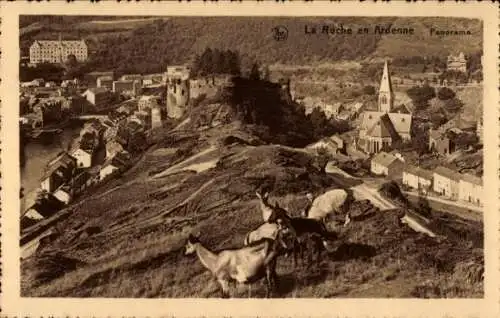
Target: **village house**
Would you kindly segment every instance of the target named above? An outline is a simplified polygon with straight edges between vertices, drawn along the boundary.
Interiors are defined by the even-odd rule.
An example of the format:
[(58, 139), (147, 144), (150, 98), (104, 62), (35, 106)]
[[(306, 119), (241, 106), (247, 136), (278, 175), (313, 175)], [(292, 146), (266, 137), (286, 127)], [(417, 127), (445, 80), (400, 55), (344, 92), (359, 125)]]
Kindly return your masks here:
[(140, 81), (136, 80), (120, 80), (118, 81), (114, 81), (113, 84), (113, 92), (120, 94), (124, 94), (129, 95), (133, 97), (140, 95), (142, 91), (142, 85)]
[(343, 104), (339, 102), (332, 104), (326, 104), (322, 106), (324, 112), (327, 118), (337, 118), (337, 117), (345, 108)]
[(126, 122), (126, 119), (129, 115), (129, 111), (128, 109), (124, 109), (120, 108), (110, 112), (108, 115), (109, 120), (114, 124), (117, 125)]
[(62, 100), (53, 98), (44, 99), (34, 106), (33, 107), (33, 112), (41, 123), (41, 126), (47, 125), (47, 124), (59, 122), (62, 118), (62, 104), (63, 106)]
[(63, 90), (57, 87), (38, 87), (34, 89), (33, 94), (35, 97), (40, 98), (48, 99), (50, 98), (59, 97), (63, 95)]
[(141, 96), (138, 102), (138, 110), (141, 111), (148, 111), (156, 107), (158, 107), (158, 101), (159, 97), (152, 95), (144, 95), (142, 96)]
[(120, 152), (110, 159), (103, 164), (99, 173), (99, 180), (102, 181), (107, 178), (115, 175), (123, 171), (128, 165), (130, 158), (129, 154), (125, 152)]
[(378, 111), (366, 111), (362, 113), (358, 139), (355, 145), (366, 153), (375, 153), (391, 149), (394, 143), (400, 141), (411, 141), (412, 118), (412, 114), (397, 113), (393, 112), (395, 96), (393, 90), (390, 75), (388, 68), (387, 62), (385, 62), (379, 91), (378, 106)]
[(140, 74), (124, 74), (126, 75), (122, 75), (120, 78), (121, 81), (137, 81), (142, 84), (143, 76)]
[(455, 150), (455, 146), (452, 140), (445, 134), (440, 131), (431, 129), (429, 132), (429, 144), (428, 146), (430, 151), (438, 153), (442, 155), (447, 155), (453, 153)]
[(185, 80), (189, 79), (190, 75), (190, 68), (186, 66), (182, 65), (174, 65), (172, 66), (167, 66), (166, 76), (166, 80), (176, 79)]
[(364, 106), (366, 106), (361, 102), (357, 102), (353, 104), (350, 109), (351, 111), (351, 119), (355, 119), (358, 118), (362, 111), (364, 110)]
[(430, 190), (432, 189), (433, 174), (431, 171), (417, 167), (412, 165), (408, 165), (403, 169), (402, 180), (403, 184), (426, 194)]
[(112, 121), (108, 119), (108, 120), (103, 121), (102, 123), (105, 128), (102, 139), (105, 142), (107, 142), (113, 139), (116, 135), (118, 128), (117, 129), (117, 124)]
[(118, 142), (114, 140), (111, 140), (106, 143), (106, 159), (110, 159), (116, 155), (117, 154), (124, 151), (124, 149), (122, 145)]
[(37, 221), (45, 219), (50, 217), (60, 210), (64, 207), (64, 203), (59, 200), (49, 193), (44, 195), (41, 199), (37, 200), (34, 204), (27, 209), (22, 218), (26, 218)]
[(88, 168), (92, 166), (96, 152), (99, 146), (99, 136), (92, 132), (87, 131), (81, 135), (78, 147), (72, 151), (71, 155), (76, 159), (78, 168)]
[(67, 205), (71, 202), (72, 198), (71, 189), (70, 185), (64, 184), (54, 191), (53, 195), (61, 202)]
[(433, 175), (433, 191), (447, 198), (453, 199), (457, 199), (458, 195), (459, 186), (460, 174), (448, 168), (440, 166), (434, 170)]
[(341, 137), (337, 135), (334, 135), (330, 137), (326, 137), (314, 143), (307, 146), (305, 147), (308, 149), (314, 149), (316, 152), (321, 151), (325, 151), (332, 155), (334, 155), (338, 153), (344, 153), (345, 155), (346, 147), (346, 143)]
[(157, 74), (150, 74), (144, 75), (142, 79), (143, 81), (143, 85), (146, 86), (160, 85), (164, 83), (164, 78), (163, 74), (159, 73)]
[(162, 121), (162, 117), (160, 108), (156, 107), (150, 110), (150, 116), (151, 124), (150, 122), (151, 129), (161, 128), (163, 125)]
[(371, 166), (370, 170), (373, 174), (387, 176), (393, 179), (401, 178), (402, 170), (403, 172), (404, 163), (394, 155), (384, 152), (380, 152), (374, 156), (371, 161)]
[(337, 152), (339, 152), (343, 154), (346, 154), (347, 147), (347, 143), (346, 142), (343, 138), (338, 135), (333, 135), (333, 136), (329, 138), (336, 144)]
[(64, 152), (59, 155), (48, 164), (44, 175), (41, 179), (41, 189), (46, 191), (50, 193), (66, 182), (71, 179), (75, 172), (77, 164), (76, 159), (68, 154), (68, 153)]
[(447, 59), (447, 70), (452, 71), (456, 71), (466, 73), (467, 71), (467, 61), (462, 51), (456, 56), (450, 54)]
[(78, 115), (83, 113), (86, 111), (85, 107), (86, 103), (86, 99), (82, 96), (76, 95), (77, 96), (72, 96), (68, 97), (68, 103), (67, 103), (69, 108), (68, 110), (71, 114)]
[(91, 105), (95, 106), (97, 108), (106, 108), (112, 102), (113, 98), (113, 96), (109, 90), (108, 90), (104, 87), (98, 87), (96, 88), (90, 88), (86, 90), (83, 94), (83, 95)]
[(71, 154), (77, 161), (78, 168), (88, 168), (92, 166), (93, 159), (94, 153), (92, 150), (85, 150), (81, 148), (75, 148), (77, 149), (73, 150)]
[(470, 174), (462, 174), (459, 183), (459, 192), (458, 196), (460, 200), (480, 206), (482, 206), (483, 202), (483, 179)]
[(87, 171), (84, 171), (74, 177), (67, 183), (61, 186), (54, 192), (54, 196), (60, 201), (67, 205), (73, 200), (75, 196), (80, 194), (86, 189), (92, 185), (92, 181), (90, 175)]
[(98, 77), (96, 82), (97, 86), (98, 87), (102, 87), (107, 89), (108, 90), (112, 90), (113, 86), (113, 77), (111, 76), (102, 76)]
[(112, 71), (92, 71), (94, 72), (86, 73), (84, 76), (84, 81), (91, 84), (97, 83), (97, 79), (100, 77), (109, 77), (114, 78), (114, 72)]

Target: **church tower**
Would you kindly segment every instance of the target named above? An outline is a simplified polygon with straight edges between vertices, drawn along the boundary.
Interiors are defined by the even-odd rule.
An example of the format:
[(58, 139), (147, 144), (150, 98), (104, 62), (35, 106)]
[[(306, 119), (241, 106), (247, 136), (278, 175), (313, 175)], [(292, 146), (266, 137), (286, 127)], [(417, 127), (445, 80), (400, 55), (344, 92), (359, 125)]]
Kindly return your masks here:
[(394, 102), (394, 96), (390, 74), (388, 70), (388, 64), (386, 59), (384, 66), (382, 77), (379, 90), (378, 105), (378, 111), (388, 113), (390, 113), (392, 110)]

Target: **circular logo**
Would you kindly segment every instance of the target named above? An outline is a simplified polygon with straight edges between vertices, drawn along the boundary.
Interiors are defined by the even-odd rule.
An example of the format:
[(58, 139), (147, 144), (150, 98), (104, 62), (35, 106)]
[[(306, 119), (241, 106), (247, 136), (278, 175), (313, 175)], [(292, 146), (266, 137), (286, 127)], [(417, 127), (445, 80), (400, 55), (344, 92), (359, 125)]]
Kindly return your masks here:
[(287, 39), (288, 37), (288, 29), (284, 26), (277, 26), (273, 28), (273, 36), (276, 41), (283, 41)]

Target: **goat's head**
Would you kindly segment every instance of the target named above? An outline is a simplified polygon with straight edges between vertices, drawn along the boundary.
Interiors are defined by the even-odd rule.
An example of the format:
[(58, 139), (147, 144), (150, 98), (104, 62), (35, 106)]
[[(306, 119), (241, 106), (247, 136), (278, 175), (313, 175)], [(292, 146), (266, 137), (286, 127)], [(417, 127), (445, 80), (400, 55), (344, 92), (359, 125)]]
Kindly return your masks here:
[(199, 234), (193, 235), (194, 234), (190, 234), (187, 241), (185, 248), (185, 255), (187, 255), (191, 254), (195, 252), (195, 248), (196, 244), (200, 242), (199, 239)]
[(312, 193), (308, 192), (306, 195), (306, 197), (310, 202), (314, 202), (313, 201), (314, 198)]
[(284, 250), (285, 251), (289, 251), (293, 250), (297, 237), (295, 232), (292, 227), (288, 226), (282, 219), (278, 219), (276, 222), (278, 226), (278, 231), (276, 240), (278, 241), (280, 248)]
[(269, 196), (269, 192), (267, 192), (267, 191), (262, 194), (261, 195), (260, 191), (257, 191), (255, 192), (257, 197), (263, 202), (267, 203), (268, 201)]

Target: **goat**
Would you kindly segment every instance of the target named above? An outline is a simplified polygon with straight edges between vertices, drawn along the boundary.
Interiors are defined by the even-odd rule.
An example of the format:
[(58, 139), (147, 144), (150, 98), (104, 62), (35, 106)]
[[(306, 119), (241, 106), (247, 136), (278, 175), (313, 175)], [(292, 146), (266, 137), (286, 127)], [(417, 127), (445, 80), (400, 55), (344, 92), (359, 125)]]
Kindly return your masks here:
[(286, 211), (270, 204), (268, 200), (269, 198), (269, 194), (270, 193), (266, 192), (262, 194), (258, 191), (256, 191), (256, 195), (259, 199), (260, 203), (259, 201), (260, 208), (264, 222), (268, 222), (270, 218), (274, 215), (275, 218), (281, 217), (282, 218), (284, 216), (283, 213), (286, 214)]
[(245, 246), (257, 241), (258, 241), (264, 238), (267, 238), (275, 240), (278, 234), (278, 232), (280, 228), (278, 224), (276, 223), (271, 223), (265, 222), (255, 229), (250, 232), (245, 236), (244, 243)]
[(326, 192), (320, 195), (313, 200), (312, 195), (308, 192), (307, 197), (311, 204), (309, 209), (304, 213), (307, 218), (313, 219), (320, 220), (326, 223), (326, 219), (333, 213), (341, 213), (346, 212), (345, 216), (344, 227), (348, 225), (351, 221), (350, 216), (349, 209), (352, 199), (345, 190), (341, 189), (335, 189)]
[(249, 232), (245, 237), (244, 241), (244, 245), (246, 246), (265, 238), (271, 239), (275, 240), (278, 235), (278, 231), (286, 229), (289, 234), (289, 243), (290, 249), (282, 251), (287, 258), (290, 252), (294, 251), (296, 243), (296, 235), (291, 227), (287, 227), (283, 223), (281, 219), (278, 219), (276, 223), (265, 222), (255, 229)]
[(316, 263), (318, 267), (320, 263), (322, 251), (325, 249), (324, 242), (322, 238), (319, 234), (315, 233), (305, 233), (298, 237), (297, 243), (294, 247), (296, 248), (295, 253), (299, 255), (299, 258), (303, 264), (304, 260), (304, 252), (307, 251), (307, 263), (309, 268), (312, 263), (313, 259), (313, 253), (317, 254), (316, 255)]
[(273, 208), (279, 212), (274, 214), (269, 218), (269, 222), (275, 222), (284, 227), (290, 228), (293, 235), (296, 238), (293, 245), (294, 257), (294, 268), (296, 268), (297, 261), (297, 257), (301, 250), (301, 243), (305, 242), (306, 238), (312, 235), (317, 236), (314, 238), (317, 242), (317, 237), (319, 237), (322, 244), (326, 249), (329, 249), (329, 242), (339, 239), (337, 233), (328, 231), (323, 221), (314, 219), (301, 217), (290, 217), (288, 213), (278, 205)]
[(230, 284), (234, 281), (248, 286), (248, 297), (251, 297), (251, 285), (265, 277), (267, 282), (266, 287), (266, 298), (269, 297), (275, 284), (276, 274), (276, 266), (277, 258), (282, 248), (289, 249), (286, 240), (283, 239), (283, 232), (279, 231), (276, 240), (265, 238), (244, 247), (236, 249), (228, 249), (218, 252), (214, 252), (203, 246), (199, 240), (198, 236), (190, 235), (187, 241), (185, 255), (196, 253), (200, 261), (213, 275), (221, 286), (223, 298), (228, 298)]

